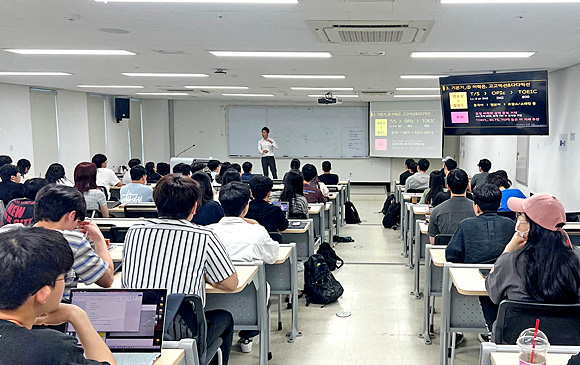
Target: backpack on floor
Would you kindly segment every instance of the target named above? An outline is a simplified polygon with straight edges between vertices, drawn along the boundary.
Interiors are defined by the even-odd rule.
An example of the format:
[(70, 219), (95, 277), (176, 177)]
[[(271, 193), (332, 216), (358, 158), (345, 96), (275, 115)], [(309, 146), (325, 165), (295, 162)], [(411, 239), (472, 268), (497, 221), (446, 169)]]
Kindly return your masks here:
[(400, 203), (391, 203), (389, 206), (387, 211), (382, 221), (383, 226), (386, 228), (391, 228), (397, 224), (399, 222), (400, 218), (400, 211), (401, 207)]
[(348, 201), (346, 202), (345, 203), (345, 220), (347, 224), (356, 224), (361, 223), (360, 217), (357, 210), (352, 202)]
[(395, 196), (394, 194), (390, 194), (386, 199), (381, 210), (381, 213), (385, 215), (387, 214), (389, 206), (395, 201)]
[(316, 304), (321, 304), (325, 305), (338, 300), (344, 291), (343, 287), (335, 278), (330, 271), (323, 256), (318, 254), (312, 254), (304, 264), (304, 291), (307, 303), (307, 305), (311, 303)]
[[(330, 271), (333, 271), (343, 266), (345, 262), (336, 254), (335, 250), (331, 247), (329, 243), (326, 242), (322, 243), (316, 253), (323, 256), (325, 260)], [(336, 264), (340, 261), (340, 265)]]

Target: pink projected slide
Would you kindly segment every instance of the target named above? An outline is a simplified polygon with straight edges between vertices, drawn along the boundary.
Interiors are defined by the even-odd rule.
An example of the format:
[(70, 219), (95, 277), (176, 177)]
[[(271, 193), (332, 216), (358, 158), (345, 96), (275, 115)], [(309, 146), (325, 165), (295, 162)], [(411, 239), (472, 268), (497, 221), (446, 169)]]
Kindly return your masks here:
[(378, 151), (387, 151), (388, 147), (387, 144), (388, 140), (386, 139), (375, 139), (375, 150)]
[(451, 112), (451, 117), (453, 125), (454, 124), (468, 124), (469, 122), (469, 116), (468, 112)]

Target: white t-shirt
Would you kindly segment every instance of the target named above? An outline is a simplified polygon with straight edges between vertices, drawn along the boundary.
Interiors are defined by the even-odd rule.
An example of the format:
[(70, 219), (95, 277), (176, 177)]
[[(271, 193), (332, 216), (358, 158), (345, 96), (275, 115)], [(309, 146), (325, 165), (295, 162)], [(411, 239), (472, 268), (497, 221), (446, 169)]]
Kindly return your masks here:
[(113, 170), (105, 168), (98, 168), (97, 171), (97, 186), (104, 186), (108, 192), (110, 188), (112, 186), (113, 186), (117, 185), (120, 181), (117, 177)]
[(131, 175), (130, 174), (130, 170), (129, 170), (124, 173), (122, 181), (124, 185), (127, 185), (132, 183)]
[[(258, 148), (259, 152), (262, 157), (270, 156), (274, 156), (274, 149), (278, 149), (277, 143), (276, 143), (274, 139), (270, 138), (267, 138), (273, 142), (269, 142), (263, 138), (258, 142)], [(262, 152), (266, 150), (267, 151), (266, 153)]]

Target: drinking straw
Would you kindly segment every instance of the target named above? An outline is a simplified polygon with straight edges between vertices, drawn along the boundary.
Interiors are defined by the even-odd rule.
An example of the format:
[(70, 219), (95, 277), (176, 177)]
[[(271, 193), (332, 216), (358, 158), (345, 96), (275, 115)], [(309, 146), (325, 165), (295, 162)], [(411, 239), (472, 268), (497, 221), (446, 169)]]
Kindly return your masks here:
[(535, 331), (533, 341), (531, 357), (530, 361), (533, 365), (534, 353), (534, 352), (536, 344), (538, 332), (539, 324), (540, 320), (538, 318), (536, 321)]

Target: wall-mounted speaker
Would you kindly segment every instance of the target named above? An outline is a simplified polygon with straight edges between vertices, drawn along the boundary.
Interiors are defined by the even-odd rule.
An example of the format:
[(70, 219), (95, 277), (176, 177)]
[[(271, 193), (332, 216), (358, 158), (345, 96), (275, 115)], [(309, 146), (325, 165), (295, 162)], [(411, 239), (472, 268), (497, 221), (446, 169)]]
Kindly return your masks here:
[(130, 118), (130, 99), (126, 98), (115, 98), (115, 117), (118, 123), (120, 123), (122, 119), (126, 119)]

